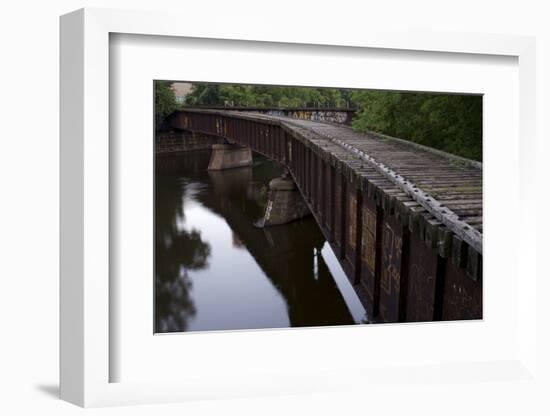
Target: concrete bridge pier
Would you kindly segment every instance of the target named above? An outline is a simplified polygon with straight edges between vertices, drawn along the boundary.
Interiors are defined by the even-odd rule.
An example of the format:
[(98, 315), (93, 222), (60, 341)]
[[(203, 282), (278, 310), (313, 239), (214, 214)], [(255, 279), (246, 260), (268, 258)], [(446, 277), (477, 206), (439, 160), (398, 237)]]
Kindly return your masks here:
[(269, 189), (268, 202), (263, 222), (263, 226), (279, 225), (288, 223), (312, 214), (293, 180), (287, 173), (282, 176), (274, 179), (269, 184)]
[(232, 144), (212, 144), (212, 152), (208, 168), (208, 170), (219, 170), (251, 166), (253, 161), (252, 156), (252, 152), (250, 148)]

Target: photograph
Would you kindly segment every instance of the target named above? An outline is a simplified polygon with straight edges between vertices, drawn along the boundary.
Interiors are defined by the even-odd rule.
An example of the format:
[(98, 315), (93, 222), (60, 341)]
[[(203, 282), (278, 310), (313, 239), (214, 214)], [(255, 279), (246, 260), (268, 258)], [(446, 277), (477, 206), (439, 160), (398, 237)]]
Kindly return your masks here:
[(154, 105), (154, 333), (311, 327), (409, 322), (482, 320), (483, 154), (483, 96), (478, 94), (351, 89), (302, 86), (235, 84), (155, 79), (153, 83)]

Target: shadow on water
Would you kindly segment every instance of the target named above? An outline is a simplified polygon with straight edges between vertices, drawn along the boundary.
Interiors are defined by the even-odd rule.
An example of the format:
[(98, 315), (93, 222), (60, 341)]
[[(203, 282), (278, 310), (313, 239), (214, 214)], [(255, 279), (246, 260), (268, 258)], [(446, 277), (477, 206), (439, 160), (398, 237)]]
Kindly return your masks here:
[[(267, 186), (270, 180), (282, 174), (284, 167), (256, 155), (254, 167), (219, 171), (206, 171), (210, 153), (201, 151), (176, 155), (157, 157), (156, 195), (155, 314), (156, 332), (178, 332), (192, 330), (235, 329), (337, 325), (356, 323), (321, 252), (326, 240), (312, 217), (284, 225), (259, 229), (253, 224), (263, 216), (267, 199)], [(208, 215), (223, 219), (225, 227), (217, 227), (215, 233), (207, 231), (215, 218)], [(201, 221), (188, 222), (185, 215), (190, 213)], [(230, 239), (230, 243), (222, 247), (222, 239)], [(237, 262), (244, 255), (251, 260)], [(227, 262), (226, 268), (217, 261)], [(216, 284), (206, 282), (218, 279)], [(227, 276), (219, 276), (220, 270)], [(218, 317), (216, 322), (210, 315)], [(227, 229), (225, 238), (223, 228)]]

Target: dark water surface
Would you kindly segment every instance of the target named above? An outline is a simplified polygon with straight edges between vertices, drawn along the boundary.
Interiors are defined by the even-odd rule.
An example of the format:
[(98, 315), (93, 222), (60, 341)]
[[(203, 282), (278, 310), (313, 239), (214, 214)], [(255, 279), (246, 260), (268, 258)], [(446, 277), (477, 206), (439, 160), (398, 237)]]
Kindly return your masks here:
[(365, 312), (332, 251), (312, 216), (290, 224), (260, 229), (253, 224), (263, 217), (267, 196), (267, 183), (283, 173), (283, 166), (254, 154), (255, 166), (215, 172), (207, 171), (210, 151), (196, 151), (156, 157), (155, 225), (156, 229), (155, 270), (155, 332), (170, 332), (339, 325), (360, 323), (366, 320)]

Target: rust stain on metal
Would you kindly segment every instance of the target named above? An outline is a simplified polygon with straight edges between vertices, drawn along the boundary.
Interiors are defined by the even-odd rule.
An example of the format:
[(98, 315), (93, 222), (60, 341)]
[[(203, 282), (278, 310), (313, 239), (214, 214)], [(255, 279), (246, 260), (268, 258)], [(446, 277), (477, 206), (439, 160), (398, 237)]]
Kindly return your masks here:
[(348, 236), (348, 243), (353, 250), (356, 246), (356, 217), (357, 201), (355, 197), (351, 191), (348, 200), (348, 216), (349, 220), (348, 231), (349, 229)]
[(445, 272), (445, 281), (443, 291), (442, 320), (449, 320), (478, 319), (482, 318), (482, 287), (481, 282), (476, 282), (467, 277), (466, 273), (466, 269), (447, 261)]
[(402, 247), (402, 230), (399, 222), (392, 217), (388, 217), (384, 219), (382, 238), (382, 249), (380, 290), (380, 310), (382, 319), (387, 322), (397, 322), (399, 317), (399, 305), (401, 269), (402, 267), (401, 261)]
[(416, 234), (411, 235), (408, 281), (406, 317), (408, 321), (430, 321), (434, 319), (435, 294), (436, 289), (437, 257), (437, 251), (425, 245), (424, 241), (420, 240)]
[(363, 237), (362, 258), (363, 262), (367, 265), (369, 272), (374, 276), (375, 270), (375, 246), (376, 224), (376, 214), (370, 209), (364, 206), (363, 211)]

